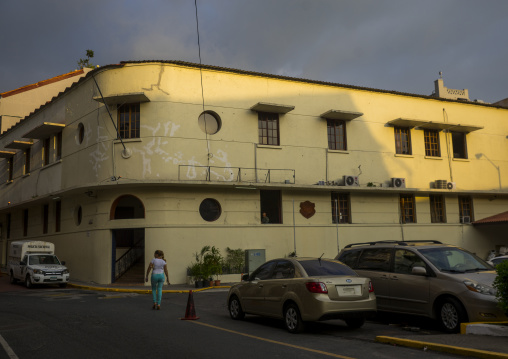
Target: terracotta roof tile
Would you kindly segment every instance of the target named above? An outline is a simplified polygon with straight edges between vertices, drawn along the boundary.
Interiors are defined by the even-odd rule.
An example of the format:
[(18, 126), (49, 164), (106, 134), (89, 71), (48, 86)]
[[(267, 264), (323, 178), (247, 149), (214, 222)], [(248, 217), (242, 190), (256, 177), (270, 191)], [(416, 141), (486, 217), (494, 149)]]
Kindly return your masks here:
[(502, 223), (508, 223), (508, 211), (507, 211), (495, 215), (478, 220), (473, 222), (472, 224), (474, 225), (483, 224)]

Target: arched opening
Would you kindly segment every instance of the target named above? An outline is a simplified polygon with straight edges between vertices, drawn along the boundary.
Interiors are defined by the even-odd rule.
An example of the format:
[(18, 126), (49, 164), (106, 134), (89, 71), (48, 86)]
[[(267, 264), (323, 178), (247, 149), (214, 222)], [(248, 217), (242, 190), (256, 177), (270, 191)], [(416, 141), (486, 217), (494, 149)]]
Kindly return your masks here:
[(128, 219), (145, 218), (145, 210), (142, 201), (138, 198), (132, 195), (122, 195), (116, 199), (113, 203), (111, 207), (110, 218), (111, 220), (122, 219)]

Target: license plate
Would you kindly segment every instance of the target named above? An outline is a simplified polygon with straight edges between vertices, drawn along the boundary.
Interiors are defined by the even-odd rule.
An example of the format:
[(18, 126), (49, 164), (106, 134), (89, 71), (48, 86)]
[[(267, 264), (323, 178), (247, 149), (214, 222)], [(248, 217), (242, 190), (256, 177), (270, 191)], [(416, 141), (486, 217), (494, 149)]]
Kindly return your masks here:
[(50, 277), (50, 280), (55, 281), (59, 279), (56, 277)]
[(336, 286), (337, 290), (339, 296), (361, 296), (361, 285), (350, 285), (346, 286)]

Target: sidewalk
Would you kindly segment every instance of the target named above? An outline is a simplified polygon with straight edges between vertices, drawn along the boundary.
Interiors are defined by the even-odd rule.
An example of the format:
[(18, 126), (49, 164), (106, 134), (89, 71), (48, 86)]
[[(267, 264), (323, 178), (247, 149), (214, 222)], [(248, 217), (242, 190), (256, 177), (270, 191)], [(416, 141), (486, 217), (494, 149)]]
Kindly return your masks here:
[[(451, 354), (477, 358), (508, 358), (508, 323), (501, 325), (474, 323), (464, 323), (462, 327), (462, 334), (421, 334), (421, 332), (399, 331), (392, 331), (388, 337), (385, 330), (375, 334), (375, 340), (381, 343), (449, 353)], [(87, 290), (118, 292), (126, 292), (144, 294), (151, 294), (151, 288), (142, 284), (128, 285), (118, 285), (114, 284), (106, 285), (73, 281), (68, 284), (68, 288)], [(195, 292), (229, 288), (232, 283), (225, 283), (224, 285), (205, 288), (195, 288), (189, 285), (165, 285), (162, 293), (179, 293), (186, 294), (191, 290)], [(0, 292), (30, 291), (21, 285), (11, 285), (6, 274), (2, 273), (0, 280)]]

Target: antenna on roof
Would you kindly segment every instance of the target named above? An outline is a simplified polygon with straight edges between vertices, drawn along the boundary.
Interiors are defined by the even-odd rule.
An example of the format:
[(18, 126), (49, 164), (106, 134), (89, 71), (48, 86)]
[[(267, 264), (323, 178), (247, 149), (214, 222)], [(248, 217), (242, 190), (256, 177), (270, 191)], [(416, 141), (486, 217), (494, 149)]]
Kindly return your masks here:
[(439, 72), (440, 79), (444, 78), (442, 76), (442, 71), (439, 71)]

